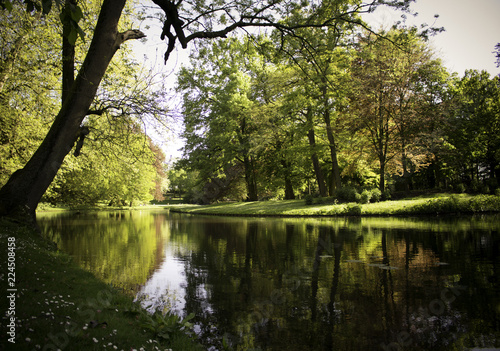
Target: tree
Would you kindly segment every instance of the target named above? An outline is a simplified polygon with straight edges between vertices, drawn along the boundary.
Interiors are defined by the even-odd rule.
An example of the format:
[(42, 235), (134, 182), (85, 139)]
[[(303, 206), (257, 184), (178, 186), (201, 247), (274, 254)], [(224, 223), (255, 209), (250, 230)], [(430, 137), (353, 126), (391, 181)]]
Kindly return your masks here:
[[(164, 175), (163, 164), (164, 156), (160, 149), (144, 134), (139, 125), (122, 118), (109, 122), (96, 115), (86, 120), (86, 126), (94, 132), (104, 129), (103, 125), (110, 129), (105, 135), (89, 139), (85, 148), (79, 156), (68, 155), (51, 185), (44, 196), (44, 201), (74, 205), (88, 204), (93, 206), (99, 202), (104, 202), (114, 205), (128, 205), (135, 201), (144, 202), (155, 198), (161, 200), (162, 194), (162, 179)], [(136, 127), (129, 131), (131, 125)]]
[[(71, 150), (76, 142), (86, 131), (80, 127), (89, 110), (105, 72), (114, 55), (121, 45), (128, 40), (141, 38), (145, 35), (137, 30), (119, 31), (119, 22), (126, 0), (103, 0), (91, 42), (85, 58), (61, 108), (43, 142), (24, 167), (14, 173), (0, 191), (0, 215), (22, 218), (27, 218), (34, 224), (36, 206), (57, 173), (65, 157)], [(311, 11), (309, 16), (288, 24), (280, 20), (288, 14), (301, 7), (321, 10), (322, 6), (314, 3), (289, 1), (257, 2), (246, 1), (215, 4), (195, 1), (194, 3), (174, 2), (166, 0), (153, 0), (165, 13), (164, 27), (161, 36), (169, 42), (164, 60), (167, 60), (177, 41), (186, 49), (188, 43), (196, 39), (206, 39), (223, 37), (237, 28), (253, 27), (273, 27), (285, 34), (293, 33), (297, 28), (335, 26), (347, 13), (372, 10), (376, 3), (364, 5), (355, 3), (347, 8), (346, 12), (327, 19), (317, 18), (316, 11)], [(78, 21), (81, 17), (77, 7), (72, 11), (66, 12), (64, 18), (74, 25), (68, 36), (76, 39), (75, 31), (80, 34)], [(40, 10), (46, 13), (50, 12), (53, 1), (43, 1), (41, 7), (32, 0), (25, 0), (29, 11)], [(386, 3), (399, 7), (408, 7), (409, 1), (391, 1)], [(4, 8), (13, 8), (10, 0), (1, 0), (0, 5)], [(385, 3), (379, 0), (377, 4)]]
[[(23, 166), (29, 159), (47, 132), (59, 102), (52, 99), (54, 94), (53, 87), (59, 83), (52, 67), (60, 57), (60, 52), (54, 48), (53, 44), (58, 38), (57, 34), (50, 29), (56, 21), (55, 16), (47, 16), (42, 20), (40, 14), (29, 14), (23, 9), (16, 7), (9, 11), (0, 11), (0, 21), (2, 25), (0, 31), (0, 185), (4, 185), (12, 173)], [(38, 63), (46, 61), (47, 65), (42, 66)], [(49, 24), (48, 29), (44, 24)]]
[(496, 63), (497, 67), (500, 67), (500, 43), (497, 43), (495, 47), (495, 51), (494, 52), (496, 59)]
[(452, 163), (459, 172), (460, 180), (470, 186), (483, 180), (490, 179), (497, 186), (500, 175), (500, 81), (499, 77), (490, 78), (489, 74), (485, 71), (466, 71), (465, 76), (454, 84), (455, 106), (450, 119), (447, 141), (452, 149), (451, 155), (449, 155), (448, 162)]
[[(154, 91), (155, 76), (139, 67), (130, 56), (130, 50), (125, 47), (120, 50), (104, 76), (89, 114), (81, 124), (91, 135), (83, 134), (78, 140), (74, 155), (83, 155), (79, 158), (69, 156), (45, 197), (45, 201), (64, 202), (68, 204), (91, 203), (101, 200), (110, 200), (111, 194), (120, 201), (127, 198), (143, 200), (150, 196), (150, 184), (151, 150), (156, 150), (157, 197), (161, 197), (161, 187), (164, 155), (151, 142), (141, 137), (143, 132), (138, 123), (164, 122), (166, 114), (164, 92)], [(72, 81), (74, 66), (83, 60), (81, 52), (88, 49), (88, 43), (81, 41), (77, 43), (65, 39), (62, 46), (70, 45), (73, 51), (70, 57), (64, 56), (63, 68), (56, 63), (61, 60), (61, 52), (53, 46), (54, 40), (60, 40), (57, 13), (42, 16), (36, 12), (34, 16), (17, 7), (9, 11), (1, 11), (6, 25), (0, 33), (0, 39), (7, 43), (21, 40), (34, 48), (27, 50), (20, 50), (9, 67), (10, 71), (3, 83), (5, 98), (2, 102), (2, 111), (9, 110), (13, 112), (1, 114), (2, 130), (2, 141), (0, 151), (3, 157), (0, 164), (1, 184), (5, 184), (9, 176), (26, 162), (38, 146), (52, 121), (52, 115), (60, 103), (58, 96), (65, 98), (68, 83), (63, 82), (63, 92), (55, 90), (65, 68), (72, 67), (62, 75)], [(92, 30), (99, 12), (94, 2), (88, 2), (83, 6), (87, 17), (79, 24), (88, 32)], [(129, 184), (130, 175), (119, 173), (128, 167), (142, 164), (145, 169), (137, 179), (138, 184)], [(118, 188), (130, 190), (139, 187), (141, 192), (124, 196), (123, 192), (115, 192)], [(40, 34), (33, 27), (45, 23), (52, 24)], [(6, 44), (4, 63), (13, 55)], [(139, 139), (144, 147), (134, 147), (133, 141)], [(37, 63), (44, 60), (49, 64), (37, 69)], [(123, 21), (127, 22), (130, 15), (128, 11)], [(23, 27), (20, 21), (28, 22)], [(82, 149), (84, 138), (86, 147)], [(133, 166), (129, 173), (135, 172)], [(125, 149), (119, 153), (118, 148)]]
[(82, 122), (89, 110), (101, 81), (114, 54), (126, 40), (142, 38), (144, 34), (136, 29), (118, 33), (118, 22), (123, 8), (125, 4), (125, 0), (111, 1), (103, 1), (103, 3), (92, 41), (87, 55), (67, 97), (44, 140), (33, 156), (23, 168), (14, 173), (0, 191), (0, 214), (24, 218), (34, 223), (36, 206), (57, 173), (66, 155), (70, 152), (80, 135)]
[[(312, 119), (316, 115), (321, 119), (327, 139), (330, 158), (330, 169), (328, 173), (328, 192), (332, 196), (335, 190), (341, 187), (341, 172), (338, 159), (339, 148), (338, 127), (340, 116), (345, 112), (347, 104), (348, 79), (349, 75), (347, 53), (343, 48), (349, 45), (350, 37), (355, 25), (362, 24), (357, 12), (350, 12), (339, 20), (336, 26), (327, 29), (317, 28), (301, 30), (299, 39), (293, 37), (287, 40), (284, 51), (289, 58), (289, 64), (296, 67), (298, 75), (302, 77), (302, 82), (308, 86), (303, 92), (310, 98), (311, 108), (307, 111), (306, 116), (310, 125), (321, 123), (318, 122), (313, 123)], [(317, 16), (325, 18), (335, 17), (342, 13), (346, 13), (351, 4), (346, 2), (328, 2)], [(318, 165), (317, 156), (313, 152), (312, 159), (321, 195), (326, 196), (323, 184), (322, 175)], [(309, 141), (312, 148), (316, 145), (314, 129), (309, 129)], [(298, 11), (291, 16), (304, 16), (304, 11)]]
[(256, 55), (254, 48), (248, 43), (242, 43), (233, 37), (219, 42), (200, 52), (200, 57), (193, 59), (191, 68), (183, 68), (178, 77), (178, 90), (184, 92), (183, 99), (185, 129), (184, 137), (187, 141), (185, 151), (193, 167), (201, 173), (202, 181), (209, 182), (214, 178), (227, 176), (226, 171), (237, 165), (242, 171), (247, 189), (247, 200), (252, 201), (258, 200), (256, 157), (254, 137), (258, 131), (262, 131), (262, 115), (256, 113), (256, 100), (252, 97), (251, 80), (252, 68)]
[(354, 93), (351, 99), (355, 118), (354, 122), (360, 132), (365, 134), (379, 163), (379, 185), (381, 192), (385, 190), (385, 177), (389, 164), (394, 167), (393, 173), (399, 171), (405, 178), (409, 176), (410, 162), (414, 169), (427, 165), (429, 161), (428, 149), (423, 141), (426, 134), (431, 132), (440, 114), (434, 110), (441, 102), (436, 86), (442, 86), (443, 82), (442, 73), (443, 69), (438, 61), (433, 59), (432, 53), (415, 31), (406, 29), (394, 30), (386, 34), (382, 32), (380, 37), (369, 33), (359, 38), (359, 52), (353, 63)]

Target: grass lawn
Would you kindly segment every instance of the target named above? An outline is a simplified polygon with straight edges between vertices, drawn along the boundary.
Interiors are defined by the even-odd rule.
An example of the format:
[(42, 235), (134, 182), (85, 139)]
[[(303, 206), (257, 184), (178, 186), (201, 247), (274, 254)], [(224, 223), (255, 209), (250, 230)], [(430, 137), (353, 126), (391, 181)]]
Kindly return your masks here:
[[(173, 325), (158, 319), (154, 322), (148, 314), (133, 302), (133, 296), (127, 295), (107, 285), (88, 272), (76, 266), (68, 255), (60, 252), (50, 243), (31, 230), (5, 221), (0, 221), (0, 244), (2, 249), (0, 258), (2, 291), (2, 321), (0, 341), (0, 350), (116, 350), (203, 350), (194, 341), (179, 329), (180, 323)], [(157, 335), (165, 332), (167, 326), (176, 330), (161, 337)], [(16, 325), (12, 330), (9, 325)], [(15, 280), (8, 279), (15, 276)], [(15, 321), (11, 323), (11, 316)]]
[(332, 216), (355, 215), (380, 216), (403, 215), (416, 215), (423, 214), (428, 215), (452, 213), (473, 213), (500, 212), (500, 196), (488, 195), (464, 195), (435, 194), (413, 198), (365, 204), (349, 203), (345, 204), (321, 203), (323, 201), (316, 198), (312, 205), (306, 205), (305, 200), (286, 200), (251, 202), (223, 203), (202, 206), (196, 205), (182, 205), (166, 206), (173, 212), (179, 212), (197, 214), (250, 216)]

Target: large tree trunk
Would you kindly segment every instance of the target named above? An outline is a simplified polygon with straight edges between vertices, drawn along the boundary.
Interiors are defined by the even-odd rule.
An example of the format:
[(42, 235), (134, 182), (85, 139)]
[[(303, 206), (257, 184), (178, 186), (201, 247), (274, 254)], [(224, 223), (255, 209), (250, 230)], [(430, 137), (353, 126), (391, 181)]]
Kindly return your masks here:
[(318, 184), (319, 192), (321, 197), (327, 197), (327, 188), (325, 184), (325, 179), (322, 170), (320, 166), (319, 159), (315, 150), (316, 145), (315, 138), (315, 134), (312, 128), (308, 132), (308, 136), (309, 144), (312, 150), (311, 159), (313, 164), (313, 168), (316, 176), (316, 180)]
[(282, 164), (284, 171), (285, 192), (285, 200), (291, 200), (295, 199), (294, 191), (291, 176), (290, 178), (291, 166), (289, 162), (282, 158), (281, 163)]
[(319, 159), (316, 152), (316, 145), (314, 127), (312, 119), (312, 112), (309, 108), (306, 113), (307, 122), (309, 123), (308, 138), (309, 144), (312, 151), (311, 158), (313, 165), (313, 167), (318, 185), (319, 191), (321, 197), (327, 197), (327, 190), (324, 176), (319, 163)]
[(380, 165), (379, 172), (379, 188), (382, 193), (383, 195), (385, 191), (385, 167), (386, 163), (385, 156), (383, 155), (379, 155), (379, 161)]
[(327, 91), (327, 87), (325, 84), (322, 89), (323, 96), (324, 102), (324, 111), (323, 116), (326, 127), (327, 139), (328, 137), (330, 151), (330, 155), (332, 163), (331, 176), (331, 180), (329, 186), (329, 195), (333, 197), (335, 189), (341, 188), (340, 168), (339, 167), (337, 155), (337, 149), (332, 127), (331, 122), (330, 108), (328, 102)]
[(43, 142), (23, 169), (16, 171), (0, 191), (0, 216), (7, 216), (36, 223), (35, 208), (57, 173), (65, 157), (71, 150), (80, 132), (80, 126), (90, 107), (102, 78), (115, 52), (125, 40), (143, 37), (144, 35), (138, 31), (129, 31), (122, 33), (118, 33), (117, 28), (119, 19), (126, 0), (104, 0), (88, 53), (77, 77), (63, 105)]
[(254, 165), (251, 156), (246, 154), (244, 157), (244, 164), (245, 178), (247, 189), (247, 201), (258, 201), (258, 196), (256, 180), (254, 169)]
[[(75, 46), (71, 43), (70, 43), (68, 38), (70, 34), (72, 29), (72, 25), (68, 20), (63, 23), (62, 50), (62, 105), (68, 97), (71, 91), (74, 82), (75, 60)], [(65, 6), (76, 5), (76, 0), (66, 0)]]

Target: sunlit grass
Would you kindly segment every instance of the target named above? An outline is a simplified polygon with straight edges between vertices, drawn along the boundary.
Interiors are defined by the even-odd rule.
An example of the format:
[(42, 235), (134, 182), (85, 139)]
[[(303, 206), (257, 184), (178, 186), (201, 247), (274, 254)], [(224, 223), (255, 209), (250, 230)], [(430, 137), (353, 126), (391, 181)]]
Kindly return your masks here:
[(362, 215), (376, 216), (407, 215), (454, 213), (500, 212), (500, 197), (491, 195), (479, 195), (475, 196), (467, 195), (434, 194), (426, 196), (390, 201), (384, 201), (375, 203), (363, 204), (350, 203), (346, 204), (322, 204), (306, 205), (305, 200), (292, 200), (225, 203), (201, 206), (191, 205), (185, 205), (167, 206), (171, 211), (198, 214), (265, 216), (325, 216)]

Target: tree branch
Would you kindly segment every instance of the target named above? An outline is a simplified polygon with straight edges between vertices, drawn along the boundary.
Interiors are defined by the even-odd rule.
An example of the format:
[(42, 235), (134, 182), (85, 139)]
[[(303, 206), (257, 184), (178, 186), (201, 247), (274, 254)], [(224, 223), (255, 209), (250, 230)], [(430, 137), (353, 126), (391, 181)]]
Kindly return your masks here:
[(118, 49), (125, 41), (135, 39), (140, 39), (146, 37), (144, 33), (139, 30), (128, 30), (124, 32), (118, 33), (117, 37), (115, 41), (115, 47)]

